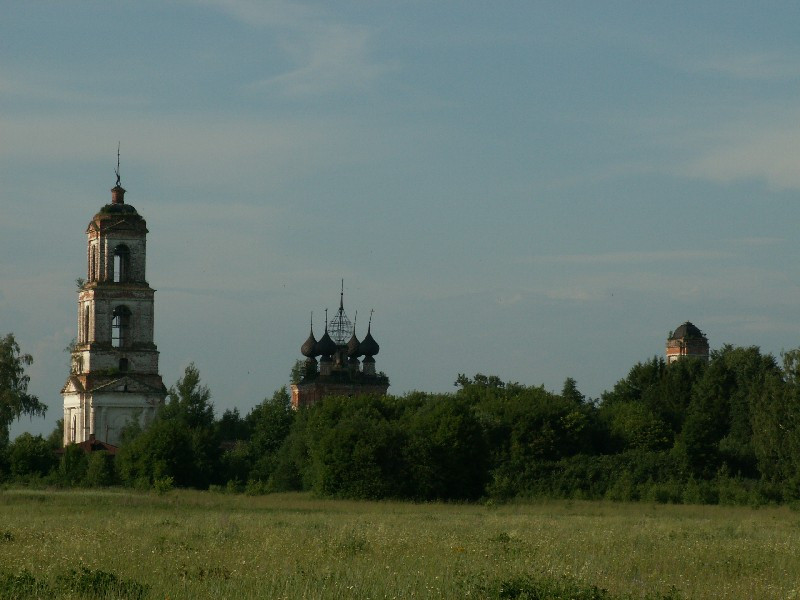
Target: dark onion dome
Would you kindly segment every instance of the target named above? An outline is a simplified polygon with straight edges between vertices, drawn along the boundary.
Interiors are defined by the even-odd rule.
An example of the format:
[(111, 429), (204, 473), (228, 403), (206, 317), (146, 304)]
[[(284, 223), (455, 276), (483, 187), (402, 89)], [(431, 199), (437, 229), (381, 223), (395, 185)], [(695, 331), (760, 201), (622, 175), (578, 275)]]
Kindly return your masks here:
[(308, 358), (313, 358), (319, 355), (316, 351), (317, 341), (313, 334), (313, 327), (306, 341), (302, 345), (300, 349), (302, 355)]
[(361, 342), (359, 346), (359, 349), (362, 354), (368, 357), (371, 357), (378, 354), (380, 348), (378, 344), (371, 335), (370, 327), (368, 327), (368, 331), (365, 337)]
[(705, 336), (702, 331), (690, 322), (687, 321), (681, 325), (670, 335), (669, 339), (673, 340), (684, 339), (705, 339)]
[(315, 348), (316, 355), (329, 356), (333, 355), (336, 351), (337, 347), (336, 343), (332, 340), (326, 328), (325, 332), (321, 339), (316, 343)]
[(363, 355), (363, 351), (360, 350), (360, 343), (357, 338), (354, 330), (352, 334), (350, 339), (347, 344), (347, 354), (349, 358), (354, 359), (358, 357)]

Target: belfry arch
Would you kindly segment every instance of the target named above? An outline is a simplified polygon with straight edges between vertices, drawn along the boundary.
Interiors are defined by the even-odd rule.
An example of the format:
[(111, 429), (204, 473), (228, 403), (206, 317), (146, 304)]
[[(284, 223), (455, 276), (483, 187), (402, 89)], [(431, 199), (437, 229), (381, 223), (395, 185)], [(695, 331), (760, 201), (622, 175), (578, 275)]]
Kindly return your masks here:
[(126, 244), (119, 244), (114, 248), (113, 255), (112, 277), (112, 281), (116, 283), (122, 283), (127, 282), (130, 276), (130, 250)]

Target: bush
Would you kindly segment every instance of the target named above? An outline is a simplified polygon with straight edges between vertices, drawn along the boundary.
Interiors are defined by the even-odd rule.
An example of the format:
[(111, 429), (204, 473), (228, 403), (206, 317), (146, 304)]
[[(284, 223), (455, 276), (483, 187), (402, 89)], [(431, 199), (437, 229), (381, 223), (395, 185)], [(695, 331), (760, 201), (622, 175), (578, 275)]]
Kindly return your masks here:
[(163, 495), (174, 489), (174, 479), (170, 476), (166, 476), (155, 479), (153, 483), (153, 488), (155, 492), (159, 495)]
[(91, 486), (98, 487), (110, 486), (115, 482), (114, 461), (114, 457), (104, 450), (95, 452), (89, 455), (86, 473), (86, 483)]
[(49, 443), (40, 435), (34, 436), (26, 432), (17, 437), (8, 449), (8, 459), (11, 475), (16, 477), (39, 476), (45, 476), (57, 465), (57, 459)]
[(86, 453), (76, 444), (70, 444), (64, 448), (64, 452), (61, 458), (58, 472), (60, 481), (63, 485), (74, 486), (79, 485), (85, 481), (88, 465), (88, 459)]

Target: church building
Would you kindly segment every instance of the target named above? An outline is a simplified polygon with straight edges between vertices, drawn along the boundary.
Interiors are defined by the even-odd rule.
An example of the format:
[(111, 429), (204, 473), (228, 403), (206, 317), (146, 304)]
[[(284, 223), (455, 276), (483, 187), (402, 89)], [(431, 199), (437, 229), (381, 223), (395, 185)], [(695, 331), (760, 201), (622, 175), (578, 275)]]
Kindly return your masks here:
[(154, 342), (154, 291), (146, 281), (146, 223), (133, 206), (124, 202), (125, 189), (121, 187), (117, 169), (117, 183), (111, 191), (111, 203), (102, 207), (87, 226), (87, 279), (81, 283), (78, 293), (78, 333), (71, 351), (71, 367), (69, 377), (61, 392), (64, 400), (64, 445), (97, 440), (113, 446), (119, 445), (122, 431), (129, 422), (138, 421), (141, 426), (146, 426), (164, 402), (166, 391), (158, 367), (159, 353)]
[(351, 323), (343, 309), (343, 286), (342, 288), (339, 311), (329, 324), (326, 311), (325, 332), (319, 340), (314, 337), (312, 320), (310, 335), (301, 346), (301, 354), (306, 357), (299, 380), (291, 383), (291, 402), (294, 409), (314, 404), (326, 396), (385, 395), (389, 386), (389, 379), (384, 373), (376, 371), (375, 356), (379, 353), (380, 347), (371, 334), (371, 315), (364, 340), (359, 341), (355, 332), (355, 322)]
[(673, 331), (668, 338), (666, 345), (666, 351), (667, 365), (685, 357), (696, 357), (707, 361), (709, 358), (709, 346), (707, 338), (702, 331), (690, 322), (688, 320)]

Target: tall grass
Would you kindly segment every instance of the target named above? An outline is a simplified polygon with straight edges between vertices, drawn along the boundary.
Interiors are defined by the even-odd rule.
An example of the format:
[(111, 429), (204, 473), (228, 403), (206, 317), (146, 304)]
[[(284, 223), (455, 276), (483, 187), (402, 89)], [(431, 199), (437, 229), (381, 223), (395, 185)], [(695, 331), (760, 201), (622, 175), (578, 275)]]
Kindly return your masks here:
[[(594, 600), (625, 598), (744, 599), (782, 599), (800, 597), (800, 514), (785, 508), (748, 508), (630, 504), (568, 501), (494, 506), (331, 501), (294, 493), (257, 497), (177, 490), (160, 495), (122, 491), (49, 491), (9, 490), (0, 492), (0, 598), (13, 596), (2, 591), (2, 580), (27, 575), (57, 595), (62, 582), (111, 581), (155, 598), (583, 598)], [(117, 591), (89, 587), (69, 597), (121, 597)]]

